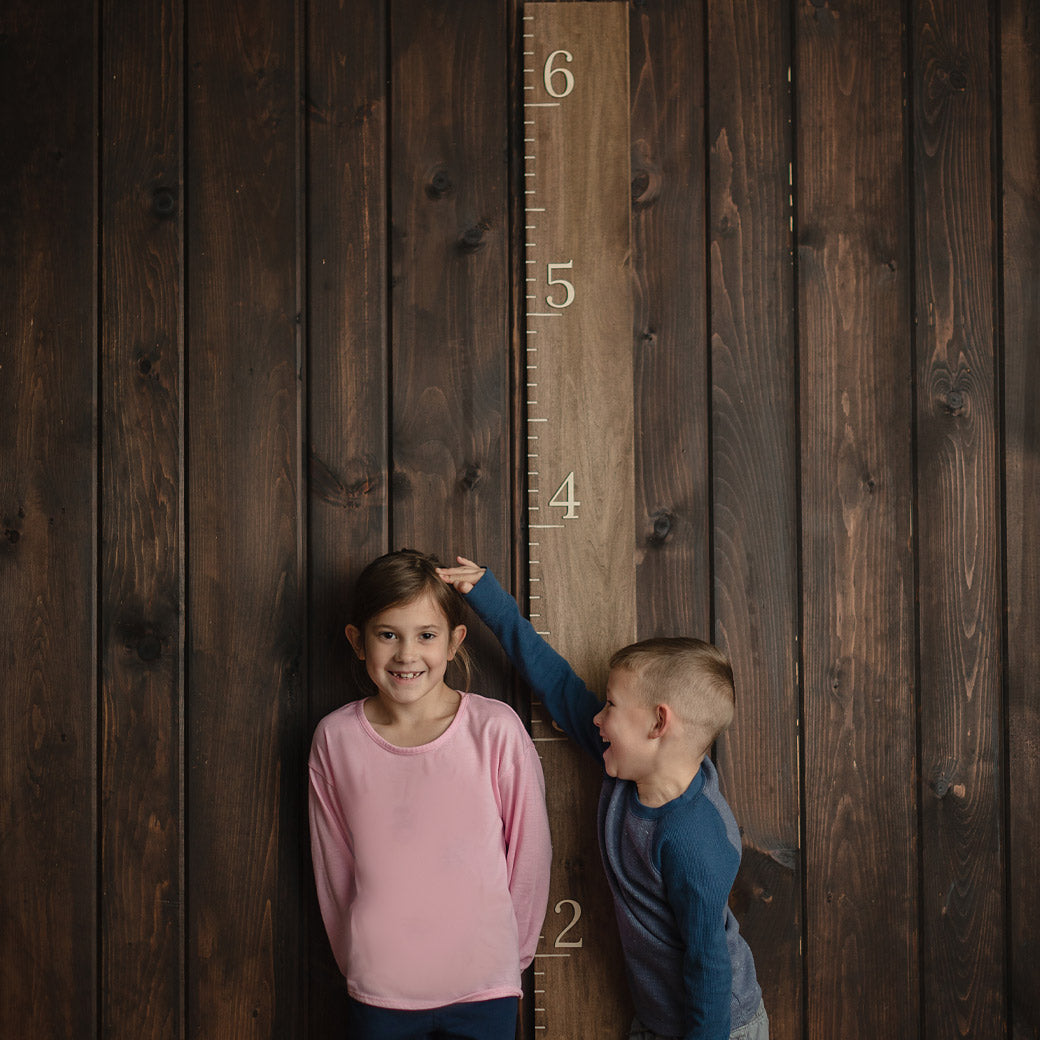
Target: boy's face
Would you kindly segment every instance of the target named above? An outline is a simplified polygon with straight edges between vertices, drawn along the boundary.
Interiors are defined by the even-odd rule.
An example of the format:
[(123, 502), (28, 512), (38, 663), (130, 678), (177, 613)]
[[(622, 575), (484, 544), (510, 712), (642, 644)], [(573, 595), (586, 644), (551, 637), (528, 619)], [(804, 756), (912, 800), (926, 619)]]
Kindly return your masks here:
[(651, 735), (656, 723), (655, 711), (647, 706), (640, 692), (641, 677), (627, 669), (613, 669), (608, 678), (605, 706), (592, 720), (599, 730), (602, 739), (608, 743), (603, 756), (605, 770), (611, 777), (638, 782), (646, 777), (651, 767), (653, 744)]

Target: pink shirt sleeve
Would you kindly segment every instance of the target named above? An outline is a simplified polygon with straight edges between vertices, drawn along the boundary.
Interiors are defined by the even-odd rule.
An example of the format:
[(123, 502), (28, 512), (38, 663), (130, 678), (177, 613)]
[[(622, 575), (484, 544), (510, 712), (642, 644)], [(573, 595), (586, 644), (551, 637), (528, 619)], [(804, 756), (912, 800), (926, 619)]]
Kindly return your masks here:
[(341, 815), (335, 794), (322, 774), (312, 767), (309, 771), (309, 819), (314, 876), (319, 903), (331, 946), (341, 973), (346, 976), (345, 952), (348, 947), (347, 935), (348, 909), (354, 897), (354, 860), (348, 828)]
[(539, 757), (531, 739), (524, 734), (510, 748), (499, 769), (499, 795), (506, 841), (509, 888), (517, 920), (522, 970), (533, 961), (547, 905), (551, 859), (551, 841), (545, 799), (544, 778)]

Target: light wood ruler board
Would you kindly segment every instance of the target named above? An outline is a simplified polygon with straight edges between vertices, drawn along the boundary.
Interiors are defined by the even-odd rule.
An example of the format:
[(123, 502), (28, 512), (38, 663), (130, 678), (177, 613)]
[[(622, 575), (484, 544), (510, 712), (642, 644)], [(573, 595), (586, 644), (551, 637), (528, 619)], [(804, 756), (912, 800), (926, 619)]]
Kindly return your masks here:
[[(604, 691), (609, 654), (636, 637), (633, 435), (632, 277), (630, 267), (630, 171), (628, 6), (624, 3), (530, 3), (523, 5), (523, 84), (525, 317), (530, 617), (536, 627), (593, 689)], [(602, 770), (556, 730), (541, 705), (533, 706), (532, 731), (542, 758), (555, 851), (549, 910), (535, 963), (535, 1036), (541, 1040), (573, 1040), (594, 1034), (600, 1040), (627, 1037), (630, 1013), (611, 900), (601, 866), (594, 823)]]

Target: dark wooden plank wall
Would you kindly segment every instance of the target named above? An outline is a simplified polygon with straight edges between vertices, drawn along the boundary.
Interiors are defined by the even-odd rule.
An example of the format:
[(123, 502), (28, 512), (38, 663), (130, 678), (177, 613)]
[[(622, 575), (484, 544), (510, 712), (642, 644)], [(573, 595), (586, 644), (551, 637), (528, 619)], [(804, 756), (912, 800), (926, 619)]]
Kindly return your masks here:
[[(0, 563), (3, 569), (0, 845), (0, 1034), (16, 1038), (336, 1036), (343, 996), (314, 905), (307, 852), (303, 768), (312, 724), (349, 694), (343, 625), (351, 575), (389, 544), (476, 553), (522, 592), (523, 466), (518, 462), (516, 0), (470, 0), (454, 5), (317, 0), (68, 4), (9, 2), (0, 15)], [(1039, 856), (1040, 433), (1034, 403), (1040, 330), (1040, 6), (1033, 0), (967, 5), (948, 0), (688, 0), (667, 4), (630, 4), (639, 631), (711, 634), (732, 653), (740, 690), (738, 721), (716, 750), (747, 845), (734, 902), (759, 963), (775, 1037), (1040, 1037), (1035, 865)], [(486, 638), (476, 633), (480, 690), (523, 702)]]
[(184, 366), (182, 9), (176, 0), (154, 5), (106, 4), (101, 23), (107, 85), (101, 104), (100, 259), (100, 544), (99, 613), (101, 660), (100, 801), (100, 1017), (110, 1035), (178, 1035), (183, 1031), (184, 939), (184, 609)]
[[(919, 1009), (915, 710), (914, 571), (912, 519), (912, 353), (909, 162), (904, 145), (904, 40), (901, 4), (879, 0), (838, 9), (828, 4), (802, 6), (796, 23), (795, 184), (800, 385), (803, 713), (807, 1031), (814, 1036), (835, 1036), (849, 1031), (898, 1036), (916, 1025)], [(855, 998), (870, 977), (870, 1000)]]
[(1040, 174), (1040, 9), (1032, 0), (1012, 0), (1002, 6), (995, 30), (999, 44), (1002, 106), (999, 115), (1002, 147), (997, 151), (1000, 225), (998, 357), (1003, 356), (1001, 383), (1003, 414), (1001, 449), (1004, 457), (1007, 600), (1007, 701), (1003, 716), (1003, 733), (1007, 756), (1009, 867), (1006, 883), (1010, 958), (1010, 1021), (1014, 1040), (1040, 1037), (1040, 1004), (1036, 999), (1040, 941), (1035, 922), (1040, 919), (1040, 892), (1034, 882), (1040, 853), (1040, 714), (1036, 675), (1040, 674), (1040, 642), (1031, 636), (1040, 630), (1040, 492), (1040, 417), (1033, 388), (1040, 382), (1040, 296), (1037, 292), (1037, 259), (1040, 255), (1040, 207), (1036, 204)]

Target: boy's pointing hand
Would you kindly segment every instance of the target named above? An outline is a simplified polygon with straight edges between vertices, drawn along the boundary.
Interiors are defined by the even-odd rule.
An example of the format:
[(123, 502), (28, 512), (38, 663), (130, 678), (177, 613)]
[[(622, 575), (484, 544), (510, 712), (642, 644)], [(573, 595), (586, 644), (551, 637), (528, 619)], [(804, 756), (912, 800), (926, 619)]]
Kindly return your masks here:
[(485, 572), (485, 568), (481, 567), (473, 561), (461, 556), (456, 556), (459, 566), (437, 568), (437, 572), (440, 578), (457, 589), (460, 593), (465, 594), (469, 593)]

